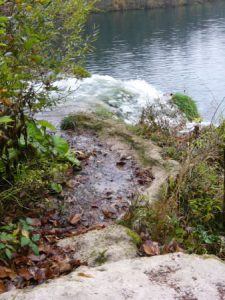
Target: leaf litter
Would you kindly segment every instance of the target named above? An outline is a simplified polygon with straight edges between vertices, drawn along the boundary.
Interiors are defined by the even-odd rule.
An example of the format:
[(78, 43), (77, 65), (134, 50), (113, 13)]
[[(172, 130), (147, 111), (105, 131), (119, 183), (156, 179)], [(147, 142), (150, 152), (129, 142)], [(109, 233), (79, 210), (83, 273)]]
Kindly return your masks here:
[[(81, 262), (73, 259), (76, 248), (69, 246), (65, 248), (60, 248), (57, 244), (58, 240), (64, 238), (85, 233), (91, 230), (100, 230), (117, 219), (121, 218), (128, 210), (135, 193), (151, 183), (153, 178), (150, 170), (142, 170), (131, 156), (123, 156), (118, 152), (112, 151), (110, 146), (101, 142), (98, 137), (92, 134), (83, 133), (83, 135), (75, 136), (66, 135), (77, 156), (81, 161), (82, 169), (74, 174), (70, 169), (67, 175), (68, 179), (61, 193), (57, 196), (50, 194), (45, 196), (50, 207), (48, 209), (44, 203), (37, 204), (31, 211), (23, 211), (23, 217), (30, 217), (33, 230), (32, 234), (40, 235), (40, 239), (37, 242), (39, 253), (37, 257), (26, 245), (19, 250), (18, 253), (14, 254), (10, 262), (6, 261), (0, 260), (0, 293), (11, 290), (24, 288), (28, 286), (33, 286), (68, 273), (80, 266)], [(153, 252), (157, 252), (157, 248), (152, 249), (151, 246), (146, 244), (144, 248), (146, 254)], [(91, 277), (90, 275), (83, 273), (77, 274), (82, 277)], [(7, 223), (8, 218), (14, 218), (8, 215), (4, 222)]]

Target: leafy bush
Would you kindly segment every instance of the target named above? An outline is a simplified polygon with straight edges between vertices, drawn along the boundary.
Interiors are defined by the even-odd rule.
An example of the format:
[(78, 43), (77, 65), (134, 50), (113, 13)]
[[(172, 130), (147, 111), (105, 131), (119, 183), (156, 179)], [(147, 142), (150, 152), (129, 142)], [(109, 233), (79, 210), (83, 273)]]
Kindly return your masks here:
[(26, 220), (21, 219), (17, 224), (13, 224), (13, 223), (0, 227), (0, 257), (3, 259), (11, 259), (14, 253), (15, 253), (22, 247), (27, 247), (31, 249), (35, 255), (39, 255), (39, 250), (37, 245), (36, 242), (38, 242), (40, 238), (40, 235), (36, 234), (32, 234), (33, 227), (31, 226), (32, 224), (32, 220), (28, 218), (24, 219)]
[[(54, 83), (60, 78), (60, 73), (65, 72), (70, 73), (79, 78), (90, 75), (82, 68), (84, 56), (90, 49), (89, 45), (90, 37), (84, 35), (84, 26), (88, 14), (93, 7), (94, 1), (85, 2), (81, 0), (71, 0), (66, 2), (62, 0), (56, 2), (48, 0), (36, 1), (31, 0), (11, 1), (1, 0), (0, 5), (1, 16), (0, 21), (0, 141), (0, 170), (9, 181), (13, 178), (16, 167), (22, 155), (30, 150), (31, 145), (40, 152), (50, 152), (47, 146), (50, 140), (54, 147), (59, 149), (59, 142), (65, 144), (64, 140), (55, 137), (51, 139), (46, 133), (46, 129), (53, 129), (51, 125), (44, 121), (37, 121), (32, 117), (35, 113), (53, 105), (60, 100), (60, 92), (57, 99), (52, 97), (53, 90), (59, 92)], [(56, 150), (59, 154), (76, 163), (73, 157), (68, 153)]]
[(197, 106), (193, 99), (190, 97), (189, 96), (178, 93), (176, 93), (172, 98), (173, 103), (183, 112), (189, 121), (193, 121), (200, 118), (200, 116), (198, 112)]

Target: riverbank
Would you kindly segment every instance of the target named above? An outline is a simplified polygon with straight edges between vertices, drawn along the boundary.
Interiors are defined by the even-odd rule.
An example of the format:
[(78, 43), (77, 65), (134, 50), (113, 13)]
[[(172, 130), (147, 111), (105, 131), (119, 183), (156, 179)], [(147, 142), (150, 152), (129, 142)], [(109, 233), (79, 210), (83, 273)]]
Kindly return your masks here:
[[(54, 170), (54, 191), (47, 189), (37, 195), (33, 194), (34, 186), (30, 187), (33, 197), (39, 196), (39, 200), (26, 207), (22, 206), (12, 211), (8, 209), (2, 224), (13, 224), (22, 215), (27, 224), (20, 220), (18, 228), (22, 227), (22, 233), (29, 237), (36, 245), (34, 249), (22, 239), (21, 246), (11, 257), (10, 261), (2, 260), (0, 267), (0, 291), (4, 292), (36, 285), (43, 283), (52, 278), (52, 284), (58, 284), (55, 278), (74, 272), (68, 278), (74, 274), (79, 277), (89, 278), (89, 273), (96, 270), (91, 268), (107, 263), (116, 263), (109, 266), (117, 277), (116, 262), (121, 262), (123, 273), (120, 278), (125, 278), (126, 262), (121, 261), (128, 258), (132, 264), (137, 256), (157, 256), (156, 260), (159, 264), (159, 274), (164, 255), (161, 260), (157, 255), (178, 252), (205, 254), (215, 254), (224, 259), (224, 245), (220, 236), (223, 235), (221, 215), (222, 170), (220, 164), (220, 147), (217, 130), (213, 128), (178, 136), (177, 132), (183, 125), (183, 119), (171, 127), (166, 111), (162, 111), (150, 106), (144, 110), (140, 122), (136, 125), (127, 125), (122, 119), (103, 109), (93, 113), (82, 113), (65, 117), (61, 124), (61, 134), (69, 143), (71, 152), (81, 161), (80, 169), (66, 169), (65, 175), (59, 170)], [(210, 280), (216, 300), (219, 291), (214, 284), (214, 279), (221, 287), (221, 283), (210, 269)], [(169, 256), (164, 267), (170, 273), (174, 256)], [(17, 295), (23, 297), (23, 292), (11, 292), (0, 297), (2, 299)], [(59, 295), (64, 294), (67, 278), (61, 279), (62, 283)], [(195, 261), (194, 257), (182, 256), (181, 265), (189, 261)], [(180, 107), (185, 115), (190, 117), (190, 106)], [(11, 225), (2, 227), (6, 234), (13, 234)], [(195, 270), (196, 274), (204, 259), (200, 258)], [(42, 290), (45, 294), (51, 286), (47, 283)], [(159, 275), (157, 283), (159, 287), (163, 276)], [(172, 288), (177, 296), (180, 292)], [(11, 239), (6, 244), (11, 247)], [(76, 269), (85, 265), (86, 269)], [(188, 282), (189, 287), (193, 287), (193, 283)], [(177, 277), (181, 275), (176, 268)], [(142, 258), (137, 262), (142, 264)], [(181, 293), (186, 293), (186, 287)], [(38, 170), (42, 170), (41, 163)], [(32, 254), (36, 248), (36, 255)], [(193, 270), (188, 270), (192, 275)], [(46, 179), (44, 175), (41, 180)], [(64, 299), (69, 299), (66, 295)]]
[[(6, 190), (1, 193), (3, 197), (7, 195), (9, 205), (2, 206), (1, 237), (7, 247), (14, 250), (9, 261), (5, 255), (5, 248), (1, 248), (0, 277), (0, 292), (10, 291), (13, 287), (20, 289), (32, 285), (40, 284), (48, 280), (67, 274), (81, 265), (89, 264), (90, 257), (92, 262), (99, 259), (105, 260), (104, 255), (105, 249), (101, 249), (98, 242), (95, 247), (95, 256), (93, 245), (87, 245), (83, 243), (78, 247), (71, 244), (65, 246), (63, 239), (70, 237), (80, 236), (96, 229), (101, 231), (104, 227), (119, 222), (128, 212), (138, 195), (146, 195), (153, 201), (157, 196), (163, 184), (165, 184), (170, 176), (177, 175), (177, 163), (163, 158), (159, 147), (141, 137), (130, 129), (124, 122), (105, 111), (100, 111), (98, 115), (82, 113), (65, 118), (61, 126), (64, 130), (60, 133), (69, 143), (71, 153), (75, 153), (81, 163), (79, 168), (73, 169), (69, 168), (63, 169), (50, 164), (49, 175), (43, 167), (43, 163), (39, 161), (38, 170), (29, 174), (29, 182), (25, 183), (22, 191), (12, 187), (10, 191)], [(83, 254), (87, 250), (90, 256), (82, 260), (77, 256), (79, 248)], [(125, 232), (129, 230), (131, 237), (140, 241), (140, 237), (125, 227)], [(20, 207), (16, 206), (12, 200), (20, 198)], [(117, 256), (126, 258), (119, 251)], [(30, 194), (29, 202), (21, 197), (27, 198)], [(19, 249), (13, 249), (20, 243)], [(3, 240), (6, 235), (10, 240)], [(53, 178), (49, 176), (51, 170)], [(102, 258), (100, 252), (103, 251)]]
[(127, 0), (101, 0), (97, 3), (97, 7), (102, 10), (107, 11), (131, 10), (140, 9), (146, 9), (165, 8), (183, 6), (201, 4), (207, 3), (209, 2), (213, 3), (216, 1), (208, 0), (131, 0), (133, 1)]

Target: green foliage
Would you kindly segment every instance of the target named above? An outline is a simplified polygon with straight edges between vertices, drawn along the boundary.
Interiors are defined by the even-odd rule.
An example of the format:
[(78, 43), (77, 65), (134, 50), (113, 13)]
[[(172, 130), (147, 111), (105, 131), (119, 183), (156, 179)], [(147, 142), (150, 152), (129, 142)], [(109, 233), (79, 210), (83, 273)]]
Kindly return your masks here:
[(12, 144), (5, 147), (7, 151), (3, 152), (0, 158), (0, 171), (4, 178), (7, 174), (12, 174), (13, 170), (16, 171), (14, 166), (18, 166), (19, 162), (24, 161), (35, 154), (36, 157), (46, 156), (50, 159), (56, 159), (63, 161), (68, 161), (74, 166), (79, 166), (79, 161), (75, 158), (74, 154), (70, 151), (69, 146), (66, 140), (58, 136), (53, 135), (47, 133), (47, 129), (55, 130), (54, 126), (43, 120), (35, 122), (35, 120), (31, 119), (26, 122), (26, 134), (21, 134), (19, 139), (16, 145)]
[(79, 79), (90, 77), (91, 75), (89, 72), (80, 66), (75, 66), (73, 70), (73, 72), (77, 78), (81, 78)]
[(0, 170), (7, 179), (12, 179), (17, 165), (22, 155), (27, 153), (32, 145), (38, 152), (47, 153), (53, 147), (54, 154), (58, 153), (62, 159), (67, 159), (74, 164), (78, 164), (72, 154), (65, 150), (65, 144), (62, 139), (57, 141), (46, 134), (47, 130), (55, 131), (54, 127), (46, 121), (37, 121), (32, 117), (35, 113), (55, 104), (59, 99), (51, 97), (52, 92), (58, 90), (54, 83), (58, 80), (63, 72), (70, 73), (79, 78), (90, 75), (82, 68), (85, 55), (90, 51), (90, 37), (86, 36), (84, 27), (88, 14), (93, 7), (94, 1), (85, 2), (82, 0), (58, 1), (44, 0), (36, 1), (30, 0), (10, 1), (2, 0), (0, 8), (1, 15), (0, 22)]
[(52, 182), (50, 186), (53, 192), (54, 191), (56, 193), (61, 193), (62, 191), (62, 185), (58, 183)]
[(193, 99), (186, 95), (180, 94), (181, 93), (176, 93), (172, 98), (173, 103), (177, 105), (177, 106), (185, 115), (189, 121), (193, 121), (200, 118), (196, 104)]
[(163, 150), (163, 155), (170, 158), (175, 160), (179, 160), (181, 157), (181, 152), (177, 150), (178, 149), (174, 146), (167, 146), (169, 147), (164, 147)]
[(67, 179), (66, 173), (71, 170), (71, 163), (62, 161), (56, 158), (55, 160), (43, 156), (35, 159), (31, 159), (25, 162), (21, 162), (17, 167), (17, 171), (14, 176), (14, 180), (13, 184), (9, 183), (2, 191), (0, 189), (0, 217), (4, 215), (6, 211), (10, 211), (16, 205), (18, 212), (18, 210), (28, 206), (32, 208), (36, 202), (43, 201), (46, 197), (45, 195), (52, 192), (57, 193), (61, 192), (62, 187), (65, 183)]
[(181, 165), (179, 173), (176, 179), (169, 181), (167, 187), (159, 200), (151, 205), (143, 205), (138, 202), (131, 208), (124, 221), (126, 225), (138, 232), (148, 232), (152, 240), (158, 241), (165, 249), (169, 249), (169, 245), (173, 242), (177, 243), (188, 252), (201, 254), (210, 253), (225, 258), (225, 250), (220, 237), (224, 235), (222, 210), (223, 206), (223, 161), (221, 157), (221, 147), (223, 150), (224, 123), (218, 128), (210, 127), (204, 128), (196, 138), (191, 140), (182, 154)]
[(0, 258), (4, 260), (6, 259), (10, 260), (12, 257), (14, 253), (15, 253), (21, 248), (27, 247), (31, 249), (35, 255), (39, 255), (39, 250), (37, 244), (40, 238), (40, 235), (36, 234), (32, 234), (33, 226), (32, 228), (32, 223), (31, 219), (27, 218), (25, 220), (21, 219), (17, 224), (13, 223), (0, 227)]

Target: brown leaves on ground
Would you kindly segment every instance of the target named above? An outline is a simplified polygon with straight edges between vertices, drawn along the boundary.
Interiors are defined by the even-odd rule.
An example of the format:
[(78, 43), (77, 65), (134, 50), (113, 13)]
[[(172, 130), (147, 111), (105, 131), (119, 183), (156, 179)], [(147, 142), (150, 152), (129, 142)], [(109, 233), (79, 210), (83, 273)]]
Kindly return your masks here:
[(66, 274), (70, 272), (75, 268), (81, 265), (80, 261), (74, 260), (73, 257), (75, 250), (73, 247), (61, 248), (55, 244), (51, 245), (46, 242), (43, 237), (42, 242), (39, 246), (40, 255), (36, 256), (27, 250), (23, 249), (24, 251), (15, 255), (11, 262), (11, 268), (4, 266), (0, 266), (0, 293), (13, 289), (18, 288), (20, 289), (28, 286), (42, 283), (46, 280), (56, 278), (62, 274)]
[(145, 254), (149, 256), (153, 256), (161, 254), (160, 253), (160, 248), (158, 243), (156, 242), (154, 242), (150, 240), (146, 240), (144, 244), (143, 245), (143, 249)]
[(81, 218), (81, 214), (76, 214), (74, 215), (73, 215), (70, 217), (69, 222), (71, 225), (75, 225), (80, 222)]
[(178, 252), (184, 252), (184, 249), (180, 247), (178, 243), (174, 240), (173, 240), (169, 243), (162, 246), (158, 246), (160, 245), (156, 242), (150, 240), (146, 240), (142, 245), (143, 251), (147, 256), (152, 256), (164, 254)]
[(135, 172), (135, 174), (138, 179), (138, 183), (141, 185), (147, 185), (149, 184), (155, 179), (150, 169), (143, 169), (137, 168)]
[[(80, 261), (74, 259), (75, 247), (69, 246), (61, 248), (57, 245), (57, 241), (61, 238), (82, 234), (92, 230), (100, 230), (105, 227), (105, 224), (97, 224), (87, 228), (75, 230), (74, 227), (56, 228), (54, 226), (55, 222), (57, 223), (57, 211), (52, 211), (48, 213), (48, 223), (47, 220), (47, 213), (43, 218), (39, 219), (33, 218), (31, 223), (34, 227), (34, 232), (41, 235), (41, 238), (38, 246), (40, 255), (38, 256), (34, 255), (30, 249), (26, 248), (21, 248), (19, 252), (15, 254), (10, 262), (2, 261), (0, 259), (0, 294), (13, 289), (21, 289), (25, 287), (42, 283), (49, 279), (52, 279), (58, 277), (62, 274), (67, 274), (81, 265)], [(80, 221), (81, 215), (78, 214), (71, 217), (71, 221), (75, 224)], [(83, 277), (87, 277), (89, 276), (84, 274)], [(37, 227), (40, 225), (41, 223), (41, 227)]]
[(0, 281), (0, 293), (5, 293), (3, 292), (7, 291), (7, 289), (5, 285), (1, 279)]
[(172, 253), (177, 252), (184, 252), (184, 249), (180, 247), (178, 243), (174, 240), (172, 240), (169, 244), (165, 244), (162, 249), (162, 254)]
[(11, 278), (9, 279), (14, 279), (16, 277), (16, 273), (12, 270), (6, 267), (2, 266), (0, 266), (0, 279)]

